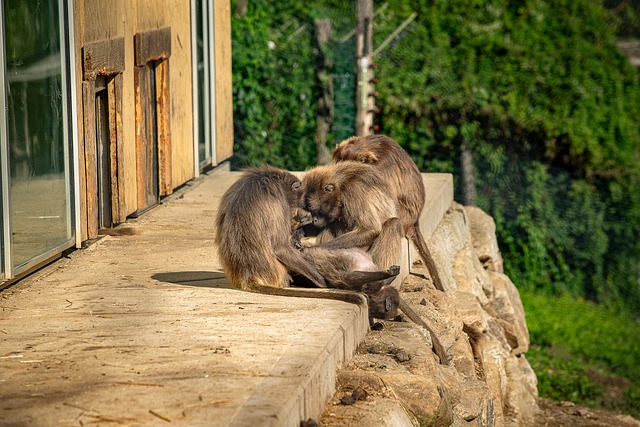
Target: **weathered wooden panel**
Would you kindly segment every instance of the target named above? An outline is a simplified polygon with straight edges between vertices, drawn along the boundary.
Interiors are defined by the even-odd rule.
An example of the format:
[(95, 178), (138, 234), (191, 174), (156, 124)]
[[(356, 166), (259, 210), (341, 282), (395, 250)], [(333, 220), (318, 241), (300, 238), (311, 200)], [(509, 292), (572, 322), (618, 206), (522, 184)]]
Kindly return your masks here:
[(83, 64), (84, 80), (95, 80), (97, 75), (110, 75), (124, 72), (125, 67), (124, 56), (124, 38), (120, 38), (104, 40), (85, 44), (83, 48)]
[(109, 122), (111, 186), (111, 197), (112, 219), (113, 223), (120, 223), (126, 220), (124, 188), (123, 144), (124, 145), (122, 126), (122, 74), (118, 74), (108, 82)]
[(158, 62), (155, 68), (156, 101), (156, 111), (157, 133), (158, 157), (159, 191), (161, 196), (168, 195), (173, 192), (172, 179), (172, 159), (170, 121), (169, 94), (169, 60), (164, 60)]
[(83, 241), (87, 239), (86, 209), (86, 200), (84, 194), (86, 194), (86, 177), (83, 140), (84, 132), (84, 92), (82, 76), (82, 61), (76, 59), (82, 58), (82, 49), (84, 30), (84, 4), (80, 1), (74, 1), (73, 5), (74, 33), (75, 45), (71, 47), (75, 52), (76, 62), (71, 66), (75, 66), (75, 72), (76, 78), (74, 82), (77, 96), (76, 99), (70, 101), (76, 103), (76, 118), (78, 127), (77, 134), (73, 136), (78, 140), (78, 158), (73, 160), (77, 162), (79, 176), (77, 177), (79, 186), (79, 217), (80, 229), (76, 231), (80, 236), (79, 241)]
[(170, 92), (170, 120), (172, 181), (174, 188), (194, 177), (194, 170), (193, 103), (193, 87), (191, 39), (191, 10), (189, 1), (172, 1), (165, 7), (170, 18), (172, 41), (170, 65), (171, 71), (169, 76)]
[[(86, 220), (86, 236), (83, 235), (83, 240), (89, 239), (97, 237), (98, 225), (98, 192), (97, 163), (95, 121), (95, 81), (85, 81), (82, 86), (83, 90), (84, 130), (84, 147), (85, 191), (81, 193), (81, 199), (85, 197), (84, 206), (84, 210), (81, 202), (81, 214), (84, 223)], [(83, 234), (85, 232), (83, 224)]]
[(134, 76), (136, 91), (136, 150), (137, 202), (137, 210), (141, 211), (157, 203), (157, 195), (158, 183), (156, 134), (155, 113), (155, 97), (151, 86), (156, 84), (150, 80), (152, 63), (141, 67), (135, 67)]
[(181, 1), (169, 0), (129, 0), (134, 3), (135, 15), (135, 27), (137, 31), (144, 31), (164, 27), (173, 24), (174, 17), (170, 14), (168, 5), (172, 3), (184, 3), (188, 6), (190, 2), (185, 0)]
[(126, 24), (126, 18), (131, 15), (132, 9), (132, 2), (129, 0), (76, 0), (73, 5), (78, 4), (82, 15), (82, 36), (80, 40), (83, 44), (90, 42), (107, 39), (111, 39), (124, 36), (124, 28)]
[(141, 66), (151, 61), (168, 59), (171, 54), (171, 28), (162, 28), (159, 29), (136, 33), (134, 37), (135, 66)]
[(215, 0), (214, 5), (214, 51), (216, 68), (215, 72), (216, 106), (216, 159), (218, 164), (233, 155), (233, 117), (232, 104), (233, 100), (232, 87), (231, 29), (230, 0)]
[[(121, 92), (116, 95), (116, 133), (115, 159), (118, 167), (114, 172), (113, 185), (118, 191), (118, 215), (113, 215), (114, 221), (122, 220), (138, 209), (137, 144), (132, 141), (136, 134), (136, 87), (134, 74), (136, 53), (147, 59), (157, 60), (171, 54), (167, 101), (158, 113), (168, 117), (168, 121), (158, 123), (171, 139), (169, 144), (161, 144), (158, 154), (166, 160), (159, 165), (163, 177), (161, 187), (163, 195), (194, 177), (193, 107), (191, 41), (191, 5), (189, 1), (148, 0), (78, 0), (73, 2), (76, 58), (76, 86), (78, 94), (78, 124), (79, 140), (83, 142), (88, 117), (84, 117), (83, 82), (86, 73), (90, 81), (100, 74), (114, 75), (115, 92), (120, 84)], [(218, 161), (228, 158), (233, 153), (233, 136), (231, 77), (230, 0), (210, 2), (216, 10), (215, 40), (224, 50), (217, 46), (217, 84), (221, 91), (217, 96), (218, 122)], [(154, 46), (162, 46), (162, 53), (152, 47), (142, 47), (136, 52), (135, 45), (135, 33), (158, 32), (164, 40)], [(83, 143), (81, 142), (79, 162), (83, 184), (81, 200), (86, 198), (86, 162)], [(82, 241), (88, 236), (86, 200), (83, 200)], [(86, 63), (83, 47), (87, 48)], [(91, 130), (96, 126), (91, 118)]]

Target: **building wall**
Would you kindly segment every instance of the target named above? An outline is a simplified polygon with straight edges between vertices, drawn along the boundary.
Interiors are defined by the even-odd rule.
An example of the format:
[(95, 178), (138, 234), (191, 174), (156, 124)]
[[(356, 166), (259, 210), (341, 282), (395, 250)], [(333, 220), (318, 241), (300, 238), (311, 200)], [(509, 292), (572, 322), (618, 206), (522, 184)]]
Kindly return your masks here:
[[(133, 39), (134, 33), (166, 27), (171, 27), (172, 38), (170, 64), (170, 121), (172, 148), (172, 180), (175, 187), (194, 177), (193, 152), (191, 48), (190, 17), (190, 3), (183, 1), (179, 2), (163, 0), (115, 0), (107, 2), (100, 0), (83, 0), (75, 2), (75, 37), (77, 64), (77, 73), (76, 84), (78, 93), (82, 93), (81, 87), (82, 77), (82, 47), (85, 43), (120, 37), (125, 38), (125, 70), (123, 74), (123, 101), (122, 112), (125, 190), (126, 213), (131, 214), (137, 209), (136, 172), (134, 68), (134, 48)], [(82, 105), (78, 105), (79, 123), (82, 129)], [(79, 128), (79, 134), (83, 136), (83, 130)]]
[[(171, 54), (169, 58), (169, 121), (171, 140), (171, 180), (174, 188), (183, 184), (194, 177), (193, 92), (191, 21), (191, 2), (170, 0), (75, 0), (74, 5), (76, 68), (76, 88), (78, 95), (78, 125), (79, 141), (83, 141), (84, 130), (83, 125), (82, 86), (83, 77), (82, 48), (88, 43), (110, 39), (124, 37), (124, 71), (122, 75), (122, 141), (124, 180), (125, 215), (135, 212), (138, 206), (136, 166), (136, 116), (134, 70), (134, 35), (139, 32), (171, 27)], [(215, 15), (216, 99), (216, 156), (213, 160), (219, 163), (229, 158), (233, 152), (232, 100), (231, 87), (231, 47), (230, 0), (214, 0)]]

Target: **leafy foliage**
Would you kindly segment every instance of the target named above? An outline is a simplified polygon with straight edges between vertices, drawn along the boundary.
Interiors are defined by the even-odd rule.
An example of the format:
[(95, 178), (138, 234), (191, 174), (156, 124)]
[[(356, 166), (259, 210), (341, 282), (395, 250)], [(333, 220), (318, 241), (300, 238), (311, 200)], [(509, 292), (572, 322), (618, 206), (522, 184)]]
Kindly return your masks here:
[[(596, 0), (513, 1), (501, 0), (447, 0), (423, 1), (395, 0), (374, 19), (374, 47), (378, 46), (414, 11), (418, 17), (377, 56), (380, 130), (400, 142), (423, 171), (452, 172), (457, 183), (461, 171), (458, 159), (461, 143), (472, 148), (479, 205), (495, 218), (507, 272), (522, 289), (541, 289), (548, 293), (567, 293), (640, 313), (640, 137), (640, 90), (637, 73), (615, 46), (615, 29), (634, 35), (639, 15), (633, 2), (605, 1), (606, 9)], [(330, 0), (319, 0), (303, 3), (287, 0), (280, 2), (250, 2), (248, 14), (232, 19), (234, 75), (235, 167), (265, 162), (290, 169), (303, 169), (316, 163), (314, 135), (319, 90), (314, 71), (313, 18), (330, 18), (333, 27), (332, 44), (325, 53), (333, 58), (337, 103), (344, 104), (342, 83), (348, 84), (348, 31), (354, 28), (354, 4)], [(329, 137), (330, 143), (346, 136), (352, 109), (336, 105), (335, 129)]]
[[(507, 273), (520, 288), (532, 341), (528, 356), (538, 376), (540, 394), (548, 398), (574, 401), (640, 415), (640, 326), (637, 319), (640, 312), (640, 93), (638, 74), (616, 48), (614, 30), (627, 37), (640, 35), (640, 10), (635, 2), (608, 0), (602, 3), (594, 0), (471, 0), (396, 1), (374, 18), (374, 48), (378, 45), (415, 11), (418, 17), (377, 56), (377, 69), (381, 131), (399, 141), (423, 171), (452, 172), (457, 184), (461, 171), (458, 158), (463, 141), (474, 154), (478, 204), (494, 218)], [(249, 2), (250, 10), (244, 18), (233, 17), (235, 167), (265, 162), (291, 169), (303, 169), (315, 164), (315, 119), (319, 91), (314, 70), (313, 18), (330, 18), (333, 27), (332, 42), (325, 54), (333, 58), (337, 115), (330, 141), (348, 136), (352, 120), (350, 55), (353, 47), (348, 32), (355, 27), (353, 4), (334, 0), (318, 0), (304, 3), (288, 0), (280, 2)], [(624, 389), (616, 398), (607, 400), (609, 384), (601, 378), (618, 379)]]
[(479, 205), (496, 219), (507, 272), (520, 286), (545, 289), (550, 292), (564, 291), (616, 306), (634, 307), (640, 311), (640, 250), (636, 236), (640, 235), (638, 212), (640, 137), (638, 132), (640, 91), (637, 73), (617, 49), (609, 15), (598, 2), (587, 0), (532, 1), (510, 2), (505, 0), (459, 1), (395, 2), (391, 7), (397, 18), (379, 28), (380, 39), (411, 12), (419, 14), (406, 35), (380, 57), (380, 100), (382, 111), (382, 131), (402, 143), (423, 170), (454, 172), (456, 180), (460, 175), (459, 148), (463, 141), (474, 150)]
[(249, 2), (250, 11), (241, 19), (234, 15), (232, 22), (233, 85), (234, 101), (234, 132), (236, 141), (234, 162), (236, 166), (261, 164), (267, 163), (290, 169), (299, 169), (315, 157), (315, 146), (313, 140), (315, 125), (315, 105), (312, 36), (313, 23), (303, 4), (295, 1), (275, 2)]

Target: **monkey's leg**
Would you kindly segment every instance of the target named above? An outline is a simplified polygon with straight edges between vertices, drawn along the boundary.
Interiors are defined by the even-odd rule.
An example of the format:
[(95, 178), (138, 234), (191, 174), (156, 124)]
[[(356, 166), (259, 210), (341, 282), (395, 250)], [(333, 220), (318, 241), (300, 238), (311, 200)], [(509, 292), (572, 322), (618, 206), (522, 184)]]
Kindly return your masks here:
[(276, 258), (290, 271), (303, 275), (311, 281), (317, 286), (323, 288), (327, 287), (325, 279), (320, 274), (315, 267), (308, 263), (299, 252), (290, 247), (280, 249), (276, 250)]
[(399, 219), (394, 217), (389, 219), (383, 224), (382, 229), (372, 245), (369, 251), (375, 264), (382, 269), (386, 269), (393, 265), (400, 265), (400, 253), (402, 241), (402, 227)]
[(427, 246), (418, 224), (417, 222), (410, 229), (408, 234), (415, 246), (420, 256), (424, 262), (431, 277), (435, 288), (441, 291), (445, 291), (441, 281), (438, 270), (436, 266), (430, 251)]
[(356, 229), (340, 235), (331, 240), (322, 242), (321, 247), (325, 249), (344, 249), (356, 247), (366, 249), (375, 241), (379, 234), (379, 232), (375, 230), (360, 230)]
[(399, 273), (399, 266), (392, 266), (389, 270), (383, 271), (353, 271), (349, 272), (345, 275), (344, 282), (351, 288), (361, 287), (365, 284), (375, 281), (378, 281), (390, 278), (395, 278)]

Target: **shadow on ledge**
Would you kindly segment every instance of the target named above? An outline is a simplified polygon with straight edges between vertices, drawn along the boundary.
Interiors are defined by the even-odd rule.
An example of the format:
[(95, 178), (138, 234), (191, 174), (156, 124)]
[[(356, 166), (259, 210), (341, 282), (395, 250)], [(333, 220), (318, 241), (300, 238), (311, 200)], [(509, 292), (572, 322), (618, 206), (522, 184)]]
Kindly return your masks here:
[(151, 276), (155, 280), (163, 282), (167, 282), (175, 284), (199, 287), (217, 288), (236, 289), (231, 285), (223, 272), (219, 271), (182, 271), (176, 272), (157, 273)]

